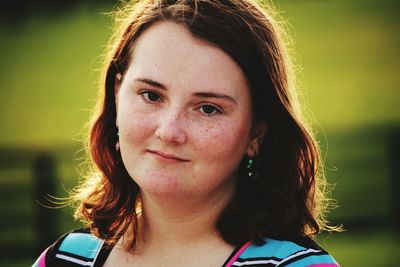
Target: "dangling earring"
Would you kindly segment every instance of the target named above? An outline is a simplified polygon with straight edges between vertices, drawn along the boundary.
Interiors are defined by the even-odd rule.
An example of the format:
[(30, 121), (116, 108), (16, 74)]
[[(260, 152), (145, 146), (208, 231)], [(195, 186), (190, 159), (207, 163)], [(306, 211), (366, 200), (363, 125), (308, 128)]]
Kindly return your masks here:
[(120, 150), (119, 137), (119, 132), (117, 132), (118, 140), (115, 146), (116, 151), (119, 151)]
[(257, 175), (258, 159), (256, 155), (255, 157), (251, 158), (248, 159), (247, 165), (247, 169), (248, 177), (253, 179), (256, 178)]

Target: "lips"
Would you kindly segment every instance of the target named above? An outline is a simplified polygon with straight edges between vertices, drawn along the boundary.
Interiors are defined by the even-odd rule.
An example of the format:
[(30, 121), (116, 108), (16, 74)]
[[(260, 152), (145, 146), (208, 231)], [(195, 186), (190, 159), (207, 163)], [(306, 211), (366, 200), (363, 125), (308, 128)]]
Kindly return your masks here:
[(189, 162), (189, 160), (182, 158), (179, 157), (173, 154), (171, 154), (157, 150), (146, 150), (153, 155), (158, 159), (162, 161), (171, 162)]

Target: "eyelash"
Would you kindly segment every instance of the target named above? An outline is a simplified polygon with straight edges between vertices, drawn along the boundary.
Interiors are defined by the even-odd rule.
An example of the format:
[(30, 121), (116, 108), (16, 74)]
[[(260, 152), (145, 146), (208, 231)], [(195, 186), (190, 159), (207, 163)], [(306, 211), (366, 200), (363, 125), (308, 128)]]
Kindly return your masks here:
[[(220, 108), (214, 105), (210, 104), (202, 104), (196, 109), (198, 110), (206, 116), (210, 117), (213, 116), (220, 114), (222, 114), (222, 112)], [(162, 98), (157, 92), (151, 91), (144, 91), (139, 94), (143, 97), (143, 98), (145, 102), (150, 103), (154, 103), (161, 102)], [(205, 107), (210, 107), (214, 109), (212, 113), (207, 113), (203, 111), (200, 110)], [(155, 96), (159, 99), (156, 100), (151, 100), (149, 96), (151, 96), (149, 95)]]

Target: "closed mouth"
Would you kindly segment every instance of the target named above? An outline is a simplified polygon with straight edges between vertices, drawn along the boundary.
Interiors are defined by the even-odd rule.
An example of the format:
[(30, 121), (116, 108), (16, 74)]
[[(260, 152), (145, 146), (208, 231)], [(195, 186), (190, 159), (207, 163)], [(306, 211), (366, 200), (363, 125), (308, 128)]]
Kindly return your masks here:
[(189, 162), (189, 160), (181, 158), (175, 155), (164, 152), (157, 150), (146, 150), (149, 152), (158, 156), (162, 158), (164, 158), (168, 160), (172, 160), (185, 162)]

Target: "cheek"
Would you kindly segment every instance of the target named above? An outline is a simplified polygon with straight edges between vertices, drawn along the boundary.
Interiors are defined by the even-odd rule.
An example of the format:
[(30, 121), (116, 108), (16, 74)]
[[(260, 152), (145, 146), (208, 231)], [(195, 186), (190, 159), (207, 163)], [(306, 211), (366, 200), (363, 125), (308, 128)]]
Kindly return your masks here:
[(226, 124), (222, 123), (220, 124), (216, 124), (211, 128), (196, 132), (194, 149), (195, 157), (197, 160), (194, 171), (196, 176), (194, 180), (199, 180), (196, 185), (197, 191), (207, 191), (211, 188), (219, 188), (229, 186), (244, 155), (248, 144), (249, 128), (245, 123), (240, 125), (233, 123)]
[(152, 123), (155, 119), (152, 115), (142, 111), (134, 104), (126, 103), (122, 100), (118, 110), (118, 123), (119, 127), (120, 141), (123, 143), (127, 142), (131, 143), (135, 143), (140, 142), (144, 138), (150, 134), (154, 128)]
[(247, 122), (228, 121), (223, 123), (218, 123), (209, 128), (197, 132), (196, 137), (197, 143), (203, 153), (207, 154), (210, 162), (218, 162), (222, 160), (224, 161), (228, 159), (237, 160), (242, 158), (243, 154), (247, 147), (249, 136), (250, 126)]
[(151, 126), (146, 119), (139, 117), (141, 116), (134, 115), (128, 116), (130, 115), (122, 116), (124, 117), (120, 119), (120, 128), (119, 126), (120, 134), (120, 138), (125, 138), (123, 137), (130, 139), (135, 138), (139, 138), (139, 140), (142, 136), (146, 136), (148, 131), (149, 131)]

